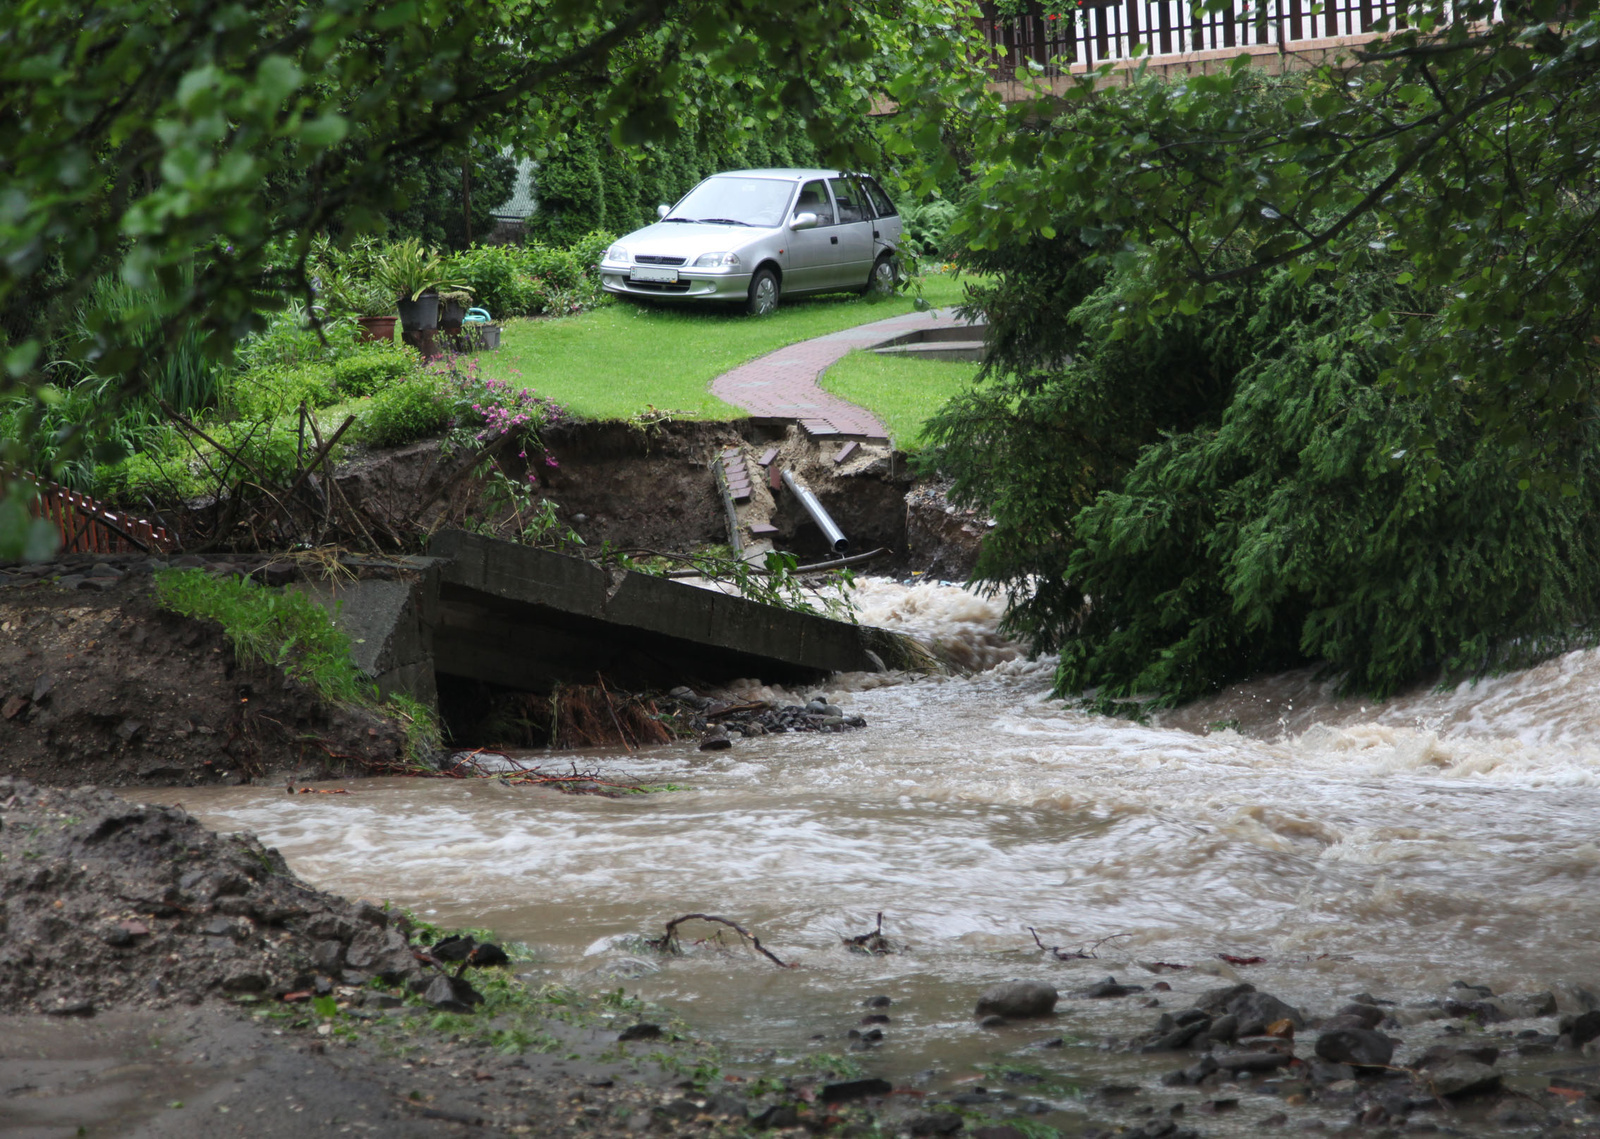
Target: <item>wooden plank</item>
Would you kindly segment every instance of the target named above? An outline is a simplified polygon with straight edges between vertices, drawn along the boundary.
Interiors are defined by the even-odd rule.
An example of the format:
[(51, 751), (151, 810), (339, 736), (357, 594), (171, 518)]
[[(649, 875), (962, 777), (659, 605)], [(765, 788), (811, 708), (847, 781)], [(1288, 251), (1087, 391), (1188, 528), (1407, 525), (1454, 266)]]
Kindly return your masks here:
[(858, 448), (858, 444), (855, 440), (845, 444), (833, 458), (834, 463), (838, 464), (843, 462), (851, 456)]
[(775, 447), (769, 447), (762, 455), (758, 461), (758, 464), (763, 467), (769, 467), (776, 458), (779, 452), (779, 448)]

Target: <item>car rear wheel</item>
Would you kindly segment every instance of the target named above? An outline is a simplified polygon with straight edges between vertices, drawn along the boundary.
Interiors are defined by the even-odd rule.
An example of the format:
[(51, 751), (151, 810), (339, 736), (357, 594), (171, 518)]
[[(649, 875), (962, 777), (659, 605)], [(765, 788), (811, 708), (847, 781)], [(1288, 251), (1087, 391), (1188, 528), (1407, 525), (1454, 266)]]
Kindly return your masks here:
[(776, 273), (771, 268), (761, 268), (754, 274), (749, 289), (746, 310), (750, 315), (768, 315), (777, 309), (780, 297), (780, 284)]

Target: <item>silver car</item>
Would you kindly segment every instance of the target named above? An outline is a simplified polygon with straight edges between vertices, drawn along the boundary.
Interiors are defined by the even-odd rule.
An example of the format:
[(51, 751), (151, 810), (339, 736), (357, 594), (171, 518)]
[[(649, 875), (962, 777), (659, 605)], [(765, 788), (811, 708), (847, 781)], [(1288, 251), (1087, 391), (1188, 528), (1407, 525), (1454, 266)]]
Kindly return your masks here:
[(626, 297), (664, 301), (740, 302), (753, 314), (771, 313), (782, 297), (849, 290), (893, 289), (897, 270), (895, 259), (903, 228), (892, 200), (873, 178), (834, 169), (755, 169), (716, 174), (700, 183), (673, 207), (659, 206), (661, 221), (622, 237), (606, 251), (599, 266), (604, 290)]

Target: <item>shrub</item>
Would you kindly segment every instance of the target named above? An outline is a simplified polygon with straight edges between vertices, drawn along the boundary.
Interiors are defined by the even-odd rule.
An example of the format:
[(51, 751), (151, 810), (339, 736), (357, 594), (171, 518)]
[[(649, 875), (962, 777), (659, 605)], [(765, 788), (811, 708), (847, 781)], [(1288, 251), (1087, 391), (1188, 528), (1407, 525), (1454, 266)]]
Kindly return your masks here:
[(538, 285), (528, 273), (525, 263), (525, 250), (512, 246), (477, 246), (455, 256), (450, 267), (452, 275), (466, 283), (472, 290), (478, 304), (497, 318), (526, 315), (535, 312), (539, 294)]
[(362, 397), (371, 396), (414, 373), (418, 367), (418, 357), (404, 345), (378, 343), (363, 344), (351, 354), (333, 364), (332, 377), (336, 391), (341, 397)]
[(958, 206), (945, 198), (936, 198), (927, 202), (902, 209), (901, 214), (904, 230), (904, 245), (917, 253), (932, 256), (942, 256), (947, 251), (949, 230), (958, 213)]
[(442, 431), (451, 423), (454, 412), (452, 394), (437, 372), (420, 372), (386, 388), (376, 394), (354, 429), (362, 441), (373, 447), (394, 447), (403, 445)]
[(335, 402), (337, 397), (332, 364), (317, 363), (294, 367), (272, 366), (254, 369), (231, 377), (227, 388), (227, 403), (230, 410), (241, 419), (256, 420), (276, 417), (294, 411), (303, 400), (311, 408), (320, 408)]

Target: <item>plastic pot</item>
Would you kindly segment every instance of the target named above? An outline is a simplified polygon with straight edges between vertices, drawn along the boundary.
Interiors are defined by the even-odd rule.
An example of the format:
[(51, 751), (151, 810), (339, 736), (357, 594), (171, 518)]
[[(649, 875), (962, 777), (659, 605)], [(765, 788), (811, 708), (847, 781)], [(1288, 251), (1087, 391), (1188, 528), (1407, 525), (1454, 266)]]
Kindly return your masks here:
[(437, 330), (438, 326), (439, 308), (439, 298), (437, 292), (426, 292), (415, 300), (401, 299), (398, 303), (400, 321), (404, 331), (409, 332)]

